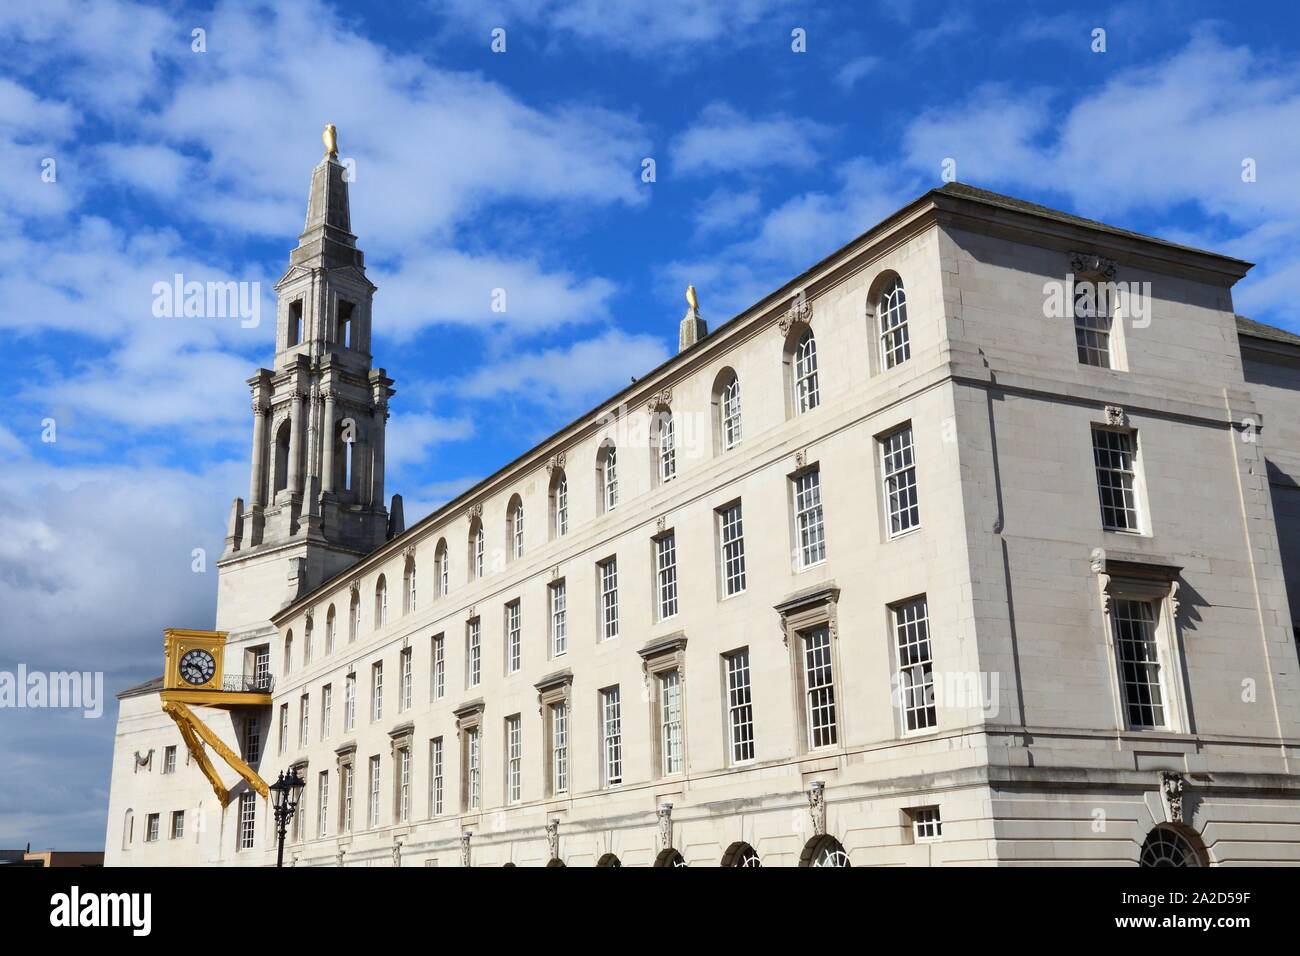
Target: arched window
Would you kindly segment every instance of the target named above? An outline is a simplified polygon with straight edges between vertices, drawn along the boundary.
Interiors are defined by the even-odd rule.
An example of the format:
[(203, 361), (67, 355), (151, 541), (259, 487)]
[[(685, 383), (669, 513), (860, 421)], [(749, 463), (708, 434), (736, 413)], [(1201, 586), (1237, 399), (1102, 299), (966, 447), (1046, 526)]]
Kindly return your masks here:
[(714, 383), (713, 396), (715, 450), (720, 452), (730, 450), (739, 444), (742, 438), (740, 389), (738, 377), (732, 368), (724, 368), (717, 376)]
[(445, 597), (449, 594), (449, 578), (450, 574), (449, 561), (449, 553), (446, 539), (440, 539), (435, 551), (435, 558), (438, 594)]
[(551, 534), (553, 538), (563, 537), (567, 533), (568, 525), (568, 499), (567, 478), (562, 468), (555, 468), (551, 477), (550, 494)]
[(133, 841), (134, 821), (134, 813), (132, 808), (125, 811), (122, 835), (122, 849), (129, 849)]
[(839, 841), (830, 835), (823, 835), (809, 840), (802, 852), (799, 867), (852, 867), (847, 853)]
[(388, 605), (386, 582), (385, 576), (381, 574), (376, 582), (375, 595), (374, 624), (376, 629), (386, 626)]
[(310, 664), (313, 654), (313, 626), (312, 621), (309, 617), (304, 627), (303, 642), (303, 663), (304, 667)]
[(508, 553), (512, 559), (521, 558), (523, 554), (524, 534), (524, 516), (522, 499), (517, 494), (512, 497), (507, 510), (508, 546)]
[(359, 594), (353, 590), (350, 601), (349, 643), (353, 642), (357, 640), (361, 632), (361, 605)]
[(880, 295), (877, 306), (880, 364), (881, 370), (887, 370), (903, 363), (910, 357), (910, 344), (904, 288), (900, 278), (894, 275), (887, 283)]
[(761, 859), (755, 849), (745, 841), (738, 841), (730, 845), (724, 854), (720, 866), (725, 867), (762, 867)]
[(325, 651), (326, 655), (332, 654), (335, 648), (336, 634), (336, 614), (334, 605), (332, 603), (328, 608), (326, 618), (326, 636)]
[(671, 481), (676, 475), (676, 440), (674, 420), (670, 408), (664, 407), (656, 410), (655, 419), (657, 474), (659, 483)]
[(471, 580), (484, 577), (485, 547), (484, 531), (481, 520), (475, 516), (471, 521), (468, 543), (468, 558), (469, 576)]
[(602, 444), (598, 456), (597, 464), (599, 483), (602, 495), (602, 507), (605, 512), (611, 512), (618, 504), (618, 494), (617, 454), (615, 445), (608, 440)]
[(684, 868), (688, 866), (680, 852), (670, 847), (659, 852), (653, 865), (655, 867), (663, 867)]
[(355, 420), (351, 418), (344, 418), (338, 425), (336, 429), (334, 457), (333, 462), (333, 487), (336, 493), (355, 491), (355, 455), (357, 435), (357, 428)]
[(617, 868), (622, 866), (621, 862), (615, 854), (611, 853), (606, 853), (600, 857), (596, 865), (599, 867)]
[(291, 421), (287, 416), (282, 422), (275, 434), (273, 452), (274, 471), (273, 494), (288, 488), (289, 453), (290, 449)]
[(1204, 865), (1204, 851), (1199, 837), (1171, 826), (1160, 825), (1151, 830), (1142, 846), (1138, 865), (1144, 867), (1199, 867)]
[(284, 641), (283, 663), (282, 668), (285, 674), (292, 672), (293, 633), (290, 629), (286, 634)]
[(417, 604), (416, 573), (415, 557), (411, 556), (406, 559), (404, 574), (404, 589), (405, 600), (404, 613), (408, 614), (416, 610)]
[(794, 340), (790, 355), (790, 363), (793, 407), (795, 414), (802, 414), (817, 407), (820, 400), (817, 355), (815, 339), (811, 329), (804, 327)]
[(560, 858), (552, 858), (544, 865), (548, 868), (563, 868), (567, 865)]

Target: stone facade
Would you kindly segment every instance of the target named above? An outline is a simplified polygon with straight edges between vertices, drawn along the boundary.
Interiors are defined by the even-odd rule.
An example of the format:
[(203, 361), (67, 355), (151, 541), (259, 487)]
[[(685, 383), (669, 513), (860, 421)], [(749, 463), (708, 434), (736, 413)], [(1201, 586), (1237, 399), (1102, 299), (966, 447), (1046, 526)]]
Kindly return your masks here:
[[(263, 778), (296, 765), (308, 783), (285, 859), (303, 865), (689, 865), (1130, 863), (1165, 852), (1212, 864), (1300, 861), (1298, 661), (1291, 613), (1300, 555), (1290, 543), (1300, 439), (1284, 422), (1300, 400), (1300, 343), (1278, 342), (1270, 358), (1232, 313), (1231, 286), (1250, 266), (953, 184), (928, 193), (405, 532), (380, 535), (381, 493), (336, 513), (304, 469), (304, 544), (279, 531), (285, 551), (242, 543), (224, 558), (218, 618), (245, 650), (267, 645), (276, 682), (270, 712), (219, 714), (212, 725), (234, 748), (246, 747), (244, 720), (258, 720)], [(179, 742), (149, 684), (123, 696), (106, 844), (108, 864), (171, 862), (264, 865), (275, 860), (270, 812), (258, 799), (251, 831), (240, 831), (240, 799), (220, 810), (199, 774), (178, 767), (175, 791), (152, 786), (132, 754)], [(1044, 316), (1049, 289), (1076, 272), (1151, 290), (1143, 311), (1114, 321), (1109, 368), (1080, 364), (1073, 318)], [(1131, 440), (1132, 528), (1104, 530), (1094, 455), (1095, 434)], [(203, 825), (174, 845), (139, 841), (143, 813), (197, 806)], [(329, 380), (330, 360), (287, 360), (283, 327), (276, 365), (318, 384)], [(286, 596), (284, 556), (329, 554)], [(389, 382), (367, 370), (374, 436)], [(617, 636), (608, 628), (609, 559), (617, 569)], [(812, 531), (810, 474), (817, 473), (823, 546)], [(816, 344), (816, 403), (811, 402), (807, 333)], [(382, 451), (370, 455), (370, 488), (382, 488)], [(564, 761), (556, 761), (558, 706), (564, 706)], [(339, 792), (351, 773), (352, 801), (346, 824)], [(607, 484), (610, 448), (615, 449), (617, 500)], [(348, 378), (358, 404), (364, 360)], [(737, 528), (743, 542), (744, 584), (737, 577)], [(282, 304), (308, 276), (281, 283)], [(896, 330), (905, 289), (906, 348)], [(1159, 669), (1132, 662), (1138, 644)], [(610, 715), (618, 688), (617, 749)]]

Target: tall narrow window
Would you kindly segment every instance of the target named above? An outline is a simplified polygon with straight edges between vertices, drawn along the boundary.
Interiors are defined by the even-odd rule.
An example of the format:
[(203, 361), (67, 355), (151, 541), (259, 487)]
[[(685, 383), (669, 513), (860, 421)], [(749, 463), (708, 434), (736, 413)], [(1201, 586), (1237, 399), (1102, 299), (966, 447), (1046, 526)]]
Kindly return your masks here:
[(676, 476), (676, 456), (675, 429), (673, 417), (671, 411), (665, 408), (659, 411), (656, 416), (658, 429), (658, 474), (660, 482), (668, 482)]
[(1166, 727), (1161, 661), (1155, 630), (1156, 621), (1152, 603), (1147, 601), (1118, 599), (1112, 601), (1111, 614), (1120, 682), (1129, 729), (1157, 729)]
[(816, 343), (812, 332), (809, 328), (803, 332), (794, 349), (792, 360), (792, 368), (794, 393), (793, 397), (796, 413), (801, 414), (819, 406), (819, 391)]
[(880, 296), (878, 312), (879, 313), (881, 361), (882, 368), (887, 370), (895, 367), (910, 358), (910, 348), (904, 287), (901, 280), (895, 276)]
[(176, 761), (177, 749), (175, 745), (165, 747), (164, 754), (162, 773), (167, 774), (174, 774), (176, 771)]
[(409, 747), (398, 748), (396, 773), (397, 779), (397, 812), (398, 822), (408, 822), (410, 813), (411, 753)]
[(340, 768), (340, 790), (341, 794), (340, 817), (340, 833), (350, 833), (352, 828), (354, 793), (354, 768), (350, 763)]
[(614, 445), (606, 443), (602, 448), (599, 463), (603, 503), (605, 512), (614, 510), (618, 502), (618, 483), (616, 449)]
[(323, 741), (328, 738), (332, 721), (332, 685), (328, 684), (323, 686), (321, 694), (321, 722), (320, 739)]
[(350, 609), (349, 642), (353, 642), (357, 640), (361, 632), (361, 602), (358, 594), (354, 591), (351, 596)]
[(471, 556), (474, 579), (480, 579), (484, 576), (485, 564), (485, 535), (481, 524), (474, 529), (471, 539)]
[(278, 750), (279, 754), (284, 754), (288, 748), (289, 742), (289, 703), (284, 703), (280, 705), (279, 717)]
[(401, 682), (399, 702), (399, 710), (404, 712), (410, 709), (413, 703), (413, 649), (408, 647), (402, 650), (399, 657)]
[(356, 674), (347, 674), (345, 680), (344, 719), (344, 732), (350, 732), (355, 728), (357, 691), (356, 682)]
[(830, 630), (827, 626), (820, 626), (802, 635), (806, 705), (806, 716), (808, 727), (810, 748), (834, 745), (837, 741), (836, 709), (832, 667)]
[(310, 620), (308, 620), (303, 632), (303, 653), (302, 651), (303, 666), (305, 667), (311, 663), (313, 656), (313, 628)]
[(549, 589), (550, 607), (551, 657), (561, 656), (567, 653), (567, 594), (566, 583), (563, 579), (552, 584)]
[(170, 839), (184, 839), (184, 811), (173, 811), (171, 815), (171, 820)]
[(737, 502), (722, 509), (718, 512), (720, 535), (720, 559), (724, 596), (731, 596), (743, 592), (746, 587), (746, 571), (741, 502)]
[(336, 615), (334, 605), (331, 604), (328, 609), (326, 619), (325, 654), (328, 656), (334, 652), (336, 644)]
[(1112, 367), (1111, 344), (1112, 315), (1108, 286), (1105, 281), (1075, 280), (1073, 288), (1073, 309), (1078, 361), (1082, 364), (1106, 368)]
[(657, 590), (657, 603), (659, 619), (664, 620), (674, 616), (678, 609), (677, 571), (675, 541), (675, 533), (669, 532), (655, 539)]
[(1136, 489), (1135, 433), (1095, 427), (1092, 431), (1094, 456), (1103, 527), (1109, 531), (1138, 532), (1140, 528)]
[(567, 726), (568, 720), (567, 703), (558, 702), (550, 706), (551, 753), (551, 785), (554, 794), (568, 793), (568, 739)]
[(381, 574), (376, 584), (375, 601), (375, 614), (374, 621), (376, 629), (382, 628), (387, 625), (388, 603), (386, 580)]
[(723, 450), (730, 450), (739, 444), (742, 438), (740, 385), (738, 378), (733, 372), (720, 389), (718, 399), (720, 442)]
[(815, 467), (800, 474), (793, 479), (794, 491), (795, 520), (799, 561), (800, 568), (806, 568), (825, 560), (826, 552), (820, 485), (820, 469)]
[(509, 546), (512, 559), (522, 558), (524, 547), (524, 512), (522, 500), (516, 495), (512, 501), (508, 514), (509, 536)]
[(445, 540), (441, 540), (435, 553), (436, 570), (438, 579), (438, 595), (444, 597), (449, 594), (449, 583), (450, 573), (448, 548)]
[(912, 430), (909, 425), (880, 440), (884, 491), (891, 537), (899, 535), (919, 526), (919, 510), (913, 444)]
[(481, 801), (480, 754), (480, 730), (477, 726), (467, 730), (466, 746), (467, 760), (467, 772), (466, 777), (468, 810), (474, 810), (479, 809)]
[(353, 318), (355, 307), (353, 303), (340, 300), (338, 304), (337, 319), (337, 344), (346, 349), (355, 348), (355, 325)]
[(568, 526), (568, 499), (567, 478), (562, 470), (556, 472), (553, 482), (552, 491), (553, 536), (561, 537), (567, 534)]
[(256, 794), (251, 791), (246, 791), (240, 794), (239, 813), (239, 849), (244, 850), (253, 849), (255, 845), (256, 825)]
[(284, 640), (283, 661), (283, 670), (286, 675), (292, 672), (292, 664), (294, 641), (292, 630), (288, 631)]
[(614, 686), (601, 692), (602, 733), (603, 739), (602, 764), (604, 786), (621, 785), (622, 778), (621, 702), (619, 686)]
[(521, 800), (522, 778), (522, 742), (521, 719), (519, 714), (506, 718), (506, 747), (507, 755), (506, 778), (506, 799), (509, 804), (517, 803)]
[(753, 711), (749, 663), (749, 650), (745, 648), (726, 656), (727, 696), (727, 715), (730, 732), (731, 754), (733, 765), (751, 760), (755, 757)]
[(506, 605), (506, 618), (505, 622), (506, 638), (505, 658), (507, 665), (507, 673), (513, 674), (518, 672), (521, 667), (521, 603), (517, 600)]
[(467, 683), (469, 687), (479, 686), (481, 679), (481, 633), (480, 620), (476, 618), (467, 623), (466, 664)]
[(308, 746), (309, 740), (309, 697), (306, 693), (300, 696), (299, 737), (299, 748), (304, 748)]
[(269, 691), (271, 685), (270, 662), (270, 652), (268, 646), (263, 646), (256, 649), (254, 653), (254, 687), (258, 690)]
[(369, 826), (374, 829), (380, 825), (381, 789), (382, 780), (381, 773), (380, 756), (376, 755), (370, 758), (369, 765), (370, 770), (369, 779), (369, 808), (368, 812)]
[(445, 642), (443, 634), (438, 634), (432, 640), (432, 672), (431, 679), (433, 700), (441, 700), (445, 693)]
[(287, 335), (287, 346), (294, 346), (303, 342), (303, 300), (295, 300), (289, 304)]
[(148, 815), (146, 819), (146, 825), (145, 842), (157, 842), (160, 837), (160, 813), (154, 813)]
[(602, 639), (607, 640), (617, 638), (619, 633), (618, 573), (616, 556), (599, 563), (601, 628)]
[(261, 757), (262, 738), (260, 717), (251, 714), (245, 721), (245, 744), (244, 749), (245, 761), (252, 766), (256, 767)]
[(443, 739), (439, 737), (430, 741), (430, 816), (438, 816), (444, 812), (444, 776), (443, 753)]
[(382, 719), (383, 705), (383, 667), (382, 662), (375, 662), (372, 666), (371, 699), (371, 721), (378, 721)]
[(404, 590), (406, 598), (405, 613), (410, 613), (416, 610), (417, 606), (416, 567), (414, 558), (408, 558), (404, 572)]
[(922, 597), (894, 606), (893, 613), (897, 646), (897, 689), (901, 711), (901, 723), (905, 733), (931, 728), (937, 725), (936, 707), (934, 700), (931, 649), (928, 628), (928, 610), (926, 598)]
[(318, 838), (325, 838), (328, 834), (329, 804), (329, 771), (319, 772), (318, 779), (318, 821), (317, 834)]
[(680, 675), (677, 669), (659, 675), (660, 706), (660, 743), (662, 759), (662, 774), (669, 775), (680, 773), (683, 768), (683, 736)]

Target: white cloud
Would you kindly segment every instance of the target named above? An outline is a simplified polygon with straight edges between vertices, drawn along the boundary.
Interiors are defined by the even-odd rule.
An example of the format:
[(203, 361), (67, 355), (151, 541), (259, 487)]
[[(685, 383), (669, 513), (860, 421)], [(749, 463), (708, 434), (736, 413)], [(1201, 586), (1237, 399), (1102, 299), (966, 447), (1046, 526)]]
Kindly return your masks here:
[(676, 137), (669, 150), (674, 170), (685, 175), (751, 170), (764, 167), (778, 166), (805, 168), (817, 162), (821, 144), (830, 136), (831, 130), (822, 124), (803, 118), (774, 114), (760, 118), (747, 117), (725, 102), (714, 102), (707, 105), (693, 124)]
[(841, 88), (846, 91), (851, 90), (859, 81), (877, 68), (881, 62), (881, 57), (872, 55), (863, 55), (850, 60), (838, 69), (836, 73), (836, 81)]
[(430, 414), (407, 413), (393, 415), (388, 423), (385, 435), (385, 469), (392, 471), (425, 461), (435, 446), (442, 443), (467, 439), (475, 433), (475, 426), (473, 420), (465, 416), (447, 418)]

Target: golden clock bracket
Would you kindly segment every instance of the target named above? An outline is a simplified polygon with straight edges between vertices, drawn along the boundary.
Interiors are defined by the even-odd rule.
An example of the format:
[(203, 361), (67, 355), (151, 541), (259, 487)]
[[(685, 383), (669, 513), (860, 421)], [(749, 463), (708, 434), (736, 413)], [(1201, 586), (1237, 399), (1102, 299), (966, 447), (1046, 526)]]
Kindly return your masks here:
[(212, 786), (223, 809), (229, 803), (229, 795), (204, 747), (204, 743), (219, 755), (250, 787), (264, 798), (269, 798), (269, 789), (264, 780), (222, 741), (220, 737), (204, 724), (185, 703), (172, 700), (163, 700), (162, 709), (176, 722), (189, 751)]

